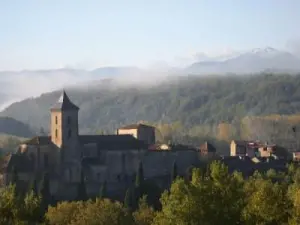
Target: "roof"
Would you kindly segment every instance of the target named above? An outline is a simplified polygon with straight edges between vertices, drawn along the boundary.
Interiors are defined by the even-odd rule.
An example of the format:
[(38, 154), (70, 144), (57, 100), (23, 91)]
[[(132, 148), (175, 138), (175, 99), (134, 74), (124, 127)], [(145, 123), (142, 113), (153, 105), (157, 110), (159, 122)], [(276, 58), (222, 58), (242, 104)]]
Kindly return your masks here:
[(139, 140), (135, 138), (131, 135), (80, 135), (79, 138), (80, 143), (82, 144), (97, 143), (98, 147), (98, 149), (111, 150), (119, 150), (140, 149), (147, 148), (146, 144), (142, 141)]
[(71, 101), (65, 91), (63, 91), (63, 92), (59, 99), (51, 108), (51, 110), (79, 110), (79, 107), (77, 106), (73, 103)]
[(236, 143), (234, 144), (241, 145), (246, 145), (247, 143), (247, 141), (243, 140), (233, 140), (231, 141)]
[(136, 124), (132, 124), (121, 127), (118, 129), (138, 129), (142, 127), (147, 128), (154, 128), (154, 127), (149, 125), (138, 123)]
[(48, 145), (52, 143), (51, 140), (51, 136), (38, 136), (34, 137), (30, 139), (23, 142), (22, 144), (33, 145)]

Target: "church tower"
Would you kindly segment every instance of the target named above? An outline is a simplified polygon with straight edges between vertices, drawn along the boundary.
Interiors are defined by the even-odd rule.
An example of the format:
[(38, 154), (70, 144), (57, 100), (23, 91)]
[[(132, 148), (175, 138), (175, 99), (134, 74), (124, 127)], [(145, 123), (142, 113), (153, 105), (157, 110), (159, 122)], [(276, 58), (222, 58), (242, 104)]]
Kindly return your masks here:
[(78, 151), (78, 117), (79, 107), (72, 103), (64, 90), (59, 100), (51, 107), (51, 140), (61, 151), (62, 156), (62, 160), (67, 159), (71, 159), (78, 156), (79, 152)]

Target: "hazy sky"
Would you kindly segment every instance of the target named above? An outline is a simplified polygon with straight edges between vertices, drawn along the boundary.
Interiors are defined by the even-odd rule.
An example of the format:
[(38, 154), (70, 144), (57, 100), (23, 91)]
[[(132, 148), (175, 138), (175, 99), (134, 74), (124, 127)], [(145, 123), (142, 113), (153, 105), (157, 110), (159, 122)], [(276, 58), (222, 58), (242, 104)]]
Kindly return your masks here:
[(281, 49), (300, 47), (300, 31), (299, 27), (300, 15), (300, 0), (294, 0), (106, 0), (13, 0), (0, 0), (0, 70), (41, 69), (66, 67), (87, 68), (102, 66), (116, 65), (121, 66), (128, 65), (147, 66), (153, 63), (163, 61), (170, 63), (179, 62), (198, 53), (204, 53), (212, 55), (221, 54), (233, 51), (270, 46)]

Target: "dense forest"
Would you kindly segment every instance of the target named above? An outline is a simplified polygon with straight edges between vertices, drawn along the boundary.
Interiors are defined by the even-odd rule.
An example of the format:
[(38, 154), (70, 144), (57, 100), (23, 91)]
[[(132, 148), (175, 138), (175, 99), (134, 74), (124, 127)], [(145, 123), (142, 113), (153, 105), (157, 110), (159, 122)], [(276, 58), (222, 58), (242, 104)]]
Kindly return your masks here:
[(266, 172), (256, 172), (246, 179), (239, 172), (229, 173), (226, 165), (219, 161), (215, 161), (206, 166), (192, 169), (190, 175), (183, 177), (177, 176), (175, 163), (170, 178), (172, 182), (171, 187), (155, 197), (147, 195), (154, 192), (150, 187), (151, 192), (147, 192), (149, 186), (143, 176), (143, 170), (137, 173), (134, 185), (127, 190), (123, 201), (115, 201), (107, 198), (105, 182), (101, 188), (97, 197), (92, 199), (88, 199), (83, 178), (78, 185), (77, 199), (73, 201), (63, 201), (57, 202), (50, 193), (49, 184), (49, 178), (46, 173), (39, 185), (34, 179), (25, 193), (18, 192), (18, 172), (13, 169), (12, 180), (10, 185), (0, 190), (0, 224), (7, 225), (21, 224), (25, 225), (34, 224), (63, 225), (142, 225), (231, 225), (235, 224), (246, 225), (298, 225), (300, 221), (300, 170), (299, 165), (289, 163), (285, 172), (277, 172), (272, 169)]
[[(277, 141), (281, 142), (288, 139), (289, 145), (296, 146), (297, 132), (292, 132), (292, 128), (298, 126), (300, 119), (300, 75), (283, 75), (262, 74), (258, 75), (238, 76), (181, 76), (162, 79), (155, 85), (127, 81), (122, 84), (113, 80), (106, 80), (76, 88), (70, 88), (67, 92), (74, 103), (80, 106), (79, 120), (81, 133), (112, 133), (119, 126), (140, 121), (145, 121), (158, 127), (159, 139), (166, 141), (179, 141), (197, 145), (205, 139), (228, 141), (233, 138), (261, 139), (263, 141)], [(59, 98), (61, 91), (56, 92), (44, 94), (37, 98), (32, 98), (13, 104), (1, 113), (2, 116), (10, 116), (29, 125), (39, 131), (42, 127), (46, 132), (49, 127), (49, 108)]]

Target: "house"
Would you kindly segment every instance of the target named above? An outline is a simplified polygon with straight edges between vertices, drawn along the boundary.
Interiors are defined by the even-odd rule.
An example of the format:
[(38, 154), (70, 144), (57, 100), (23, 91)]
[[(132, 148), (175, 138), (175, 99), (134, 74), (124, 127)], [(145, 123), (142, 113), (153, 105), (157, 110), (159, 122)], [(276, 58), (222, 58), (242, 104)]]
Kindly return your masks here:
[(247, 151), (247, 141), (239, 140), (232, 140), (230, 146), (230, 156), (246, 156), (247, 152), (246, 149)]
[(216, 148), (210, 143), (206, 141), (206, 142), (201, 145), (200, 145), (199, 149), (201, 156), (214, 156), (216, 153)]
[(139, 123), (137, 124), (133, 124), (122, 127), (117, 130), (117, 134), (120, 135), (131, 135), (137, 139), (143, 141), (149, 145), (155, 144), (155, 127)]
[(300, 152), (298, 151), (296, 152), (291, 153), (293, 154), (293, 160), (296, 161), (300, 161)]

